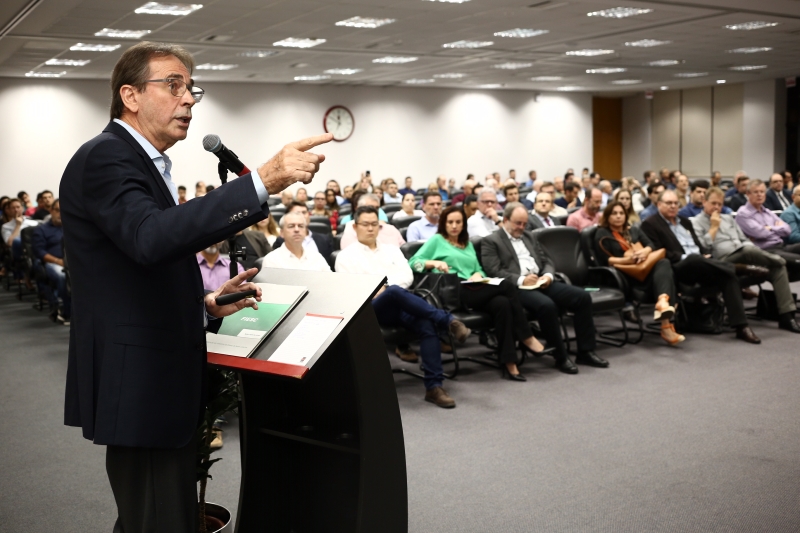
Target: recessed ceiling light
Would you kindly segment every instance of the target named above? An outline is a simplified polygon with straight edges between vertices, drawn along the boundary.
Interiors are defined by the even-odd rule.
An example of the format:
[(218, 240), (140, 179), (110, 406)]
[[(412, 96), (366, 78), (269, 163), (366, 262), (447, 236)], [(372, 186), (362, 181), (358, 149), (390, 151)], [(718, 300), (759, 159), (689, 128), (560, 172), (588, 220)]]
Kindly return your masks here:
[(363, 69), (349, 68), (338, 68), (330, 69), (323, 71), (327, 74), (340, 75), (350, 75), (358, 73), (363, 71)]
[(770, 47), (745, 47), (741, 48), (738, 48), (725, 51), (728, 53), (738, 53), (749, 54), (754, 53), (771, 51), (774, 48)]
[(441, 74), (435, 74), (434, 73), (433, 78), (442, 79), (457, 79), (462, 78), (466, 76), (464, 73), (443, 73)]
[(744, 23), (728, 25), (724, 26), (726, 28), (732, 30), (753, 30), (776, 26), (780, 23), (775, 22), (757, 21), (752, 21)]
[(198, 70), (208, 70), (221, 71), (230, 70), (238, 67), (238, 64), (215, 64), (208, 63), (204, 64), (198, 65), (195, 68)]
[(528, 38), (549, 33), (549, 30), (527, 29), (517, 28), (515, 29), (507, 30), (494, 33), (494, 36), (510, 38)]
[(417, 61), (419, 57), (401, 56), (384, 56), (386, 57), (377, 58), (372, 60), (373, 63), (388, 64), (402, 64)]
[(274, 46), (278, 46), (298, 48), (309, 48), (325, 43), (327, 39), (295, 38), (291, 37), (273, 43)]
[(533, 66), (533, 63), (517, 62), (508, 62), (506, 63), (494, 65), (494, 68), (501, 69), (513, 70), (517, 69), (526, 68)]
[(383, 19), (356, 16), (335, 23), (336, 26), (340, 26), (360, 28), (367, 28), (374, 29), (395, 22), (396, 19), (387, 18)]
[(664, 91), (669, 89), (669, 87), (667, 86), (662, 86), (661, 85), (660, 90)]
[(564, 78), (560, 76), (538, 76), (536, 77), (532, 77), (530, 81), (549, 82), (560, 81)]
[(604, 67), (606, 68), (588, 69), (586, 71), (587, 74), (609, 74), (626, 72), (627, 70), (626, 68), (616, 67), (618, 68), (608, 67)]
[(740, 66), (736, 66), (730, 67), (730, 70), (737, 71), (748, 71), (759, 70), (767, 68), (767, 65), (742, 65)]
[(611, 82), (612, 84), (619, 85), (629, 85), (638, 84), (642, 83), (642, 80), (636, 79), (624, 79), (620, 80), (615, 80)]
[(94, 36), (115, 38), (134, 39), (139, 39), (152, 32), (149, 30), (126, 30), (103, 28), (102, 30), (95, 33)]
[(578, 91), (585, 90), (585, 88), (584, 87), (576, 86), (563, 86), (556, 89), (559, 91)]
[(693, 78), (707, 76), (709, 72), (687, 72), (683, 73), (679, 73), (675, 74), (675, 77), (682, 78)]
[(456, 4), (464, 3), (469, 1), (471, 0), (423, 0), (426, 1), (434, 2), (447, 3), (458, 3)]
[(471, 48), (469, 49), (491, 46), (494, 44), (492, 41), (479, 41), (462, 40), (454, 42), (441, 45), (445, 48)]
[(248, 50), (239, 53), (238, 55), (242, 57), (255, 58), (264, 58), (273, 56), (278, 54), (279, 52), (271, 50)]
[(404, 83), (409, 84), (425, 84), (434, 83), (435, 81), (434, 79), (430, 78), (426, 79), (413, 79), (405, 80)]
[(492, 83), (490, 84), (482, 84), (477, 86), (477, 88), (482, 89), (496, 89), (501, 88), (505, 85), (502, 84)]
[(726, 82), (726, 80), (717, 80), (716, 83), (719, 84), (725, 84)]
[(178, 16), (184, 16), (189, 14), (202, 8), (203, 4), (164, 4), (156, 2), (148, 2), (134, 11), (134, 13), (139, 14), (169, 15)]
[(624, 18), (649, 13), (653, 11), (652, 9), (635, 8), (627, 7), (618, 7), (614, 8), (608, 9), (587, 13), (587, 16), (598, 16), (606, 18)]
[(666, 59), (664, 60), (658, 60), (647, 63), (650, 66), (655, 66), (659, 67), (668, 66), (672, 66), (677, 65), (681, 63), (682, 62), (678, 60), (674, 60)]
[(54, 66), (84, 66), (90, 62), (90, 60), (78, 60), (70, 59), (54, 58), (46, 61), (45, 65)]
[(564, 54), (570, 56), (592, 57), (602, 55), (613, 54), (615, 50), (601, 49), (583, 49), (581, 50), (568, 51)]
[(625, 46), (634, 47), (653, 47), (662, 45), (671, 44), (673, 41), (665, 40), (643, 39), (638, 41), (624, 42)]
[(326, 80), (332, 77), (328, 75), (302, 75), (300, 76), (295, 76), (293, 81), (319, 81)]
[(25, 74), (26, 77), (54, 78), (63, 77), (66, 73), (66, 71), (56, 72), (40, 72), (30, 71)]
[(70, 47), (70, 51), (78, 51), (101, 52), (108, 52), (116, 50), (122, 46), (118, 44), (114, 45), (100, 44), (76, 43), (76, 44)]

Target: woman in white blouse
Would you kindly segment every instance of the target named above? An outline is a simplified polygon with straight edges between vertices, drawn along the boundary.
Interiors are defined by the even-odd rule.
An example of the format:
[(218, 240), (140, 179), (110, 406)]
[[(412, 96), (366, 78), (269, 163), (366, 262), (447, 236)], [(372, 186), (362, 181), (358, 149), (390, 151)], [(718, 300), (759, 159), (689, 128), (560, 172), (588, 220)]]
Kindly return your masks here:
[(392, 217), (392, 221), (396, 221), (411, 216), (425, 216), (424, 212), (414, 208), (415, 200), (414, 194), (408, 193), (404, 195), (401, 203), (402, 209), (394, 213)]

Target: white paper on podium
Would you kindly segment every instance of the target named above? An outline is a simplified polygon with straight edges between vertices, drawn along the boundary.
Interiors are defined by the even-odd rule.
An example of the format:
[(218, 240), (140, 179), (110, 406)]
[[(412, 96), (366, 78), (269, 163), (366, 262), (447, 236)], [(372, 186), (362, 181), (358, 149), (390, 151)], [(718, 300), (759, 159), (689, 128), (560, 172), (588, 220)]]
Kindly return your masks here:
[(272, 362), (276, 362), (301, 366), (307, 366), (317, 351), (333, 332), (344, 317), (307, 314), (272, 355), (268, 360)]

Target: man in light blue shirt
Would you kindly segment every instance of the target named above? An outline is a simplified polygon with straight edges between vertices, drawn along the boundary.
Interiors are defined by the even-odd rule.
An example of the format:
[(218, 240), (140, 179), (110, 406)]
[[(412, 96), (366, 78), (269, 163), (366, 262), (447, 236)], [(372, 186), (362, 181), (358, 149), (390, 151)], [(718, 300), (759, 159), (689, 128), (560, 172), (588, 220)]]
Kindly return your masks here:
[(425, 241), (432, 237), (437, 233), (439, 220), (442, 204), (442, 198), (440, 194), (435, 192), (426, 192), (423, 196), (423, 204), (422, 209), (426, 216), (409, 225), (406, 237), (406, 242)]

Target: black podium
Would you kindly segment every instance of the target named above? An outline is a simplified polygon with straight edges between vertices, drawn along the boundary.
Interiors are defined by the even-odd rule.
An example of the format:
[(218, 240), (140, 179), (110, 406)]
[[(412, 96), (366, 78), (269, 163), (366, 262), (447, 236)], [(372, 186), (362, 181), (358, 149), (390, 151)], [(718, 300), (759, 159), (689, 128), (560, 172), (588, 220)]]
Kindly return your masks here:
[[(209, 353), (209, 363), (240, 371), (243, 395), (240, 417), (241, 431), (242, 479), (236, 533), (407, 532), (407, 486), (403, 432), (395, 388), (382, 337), (370, 300), (384, 282), (382, 277), (270, 269), (261, 270), (254, 282), (307, 286), (308, 293), (251, 358), (246, 359)], [(307, 313), (344, 318), (305, 367), (279, 363), (267, 360)]]

